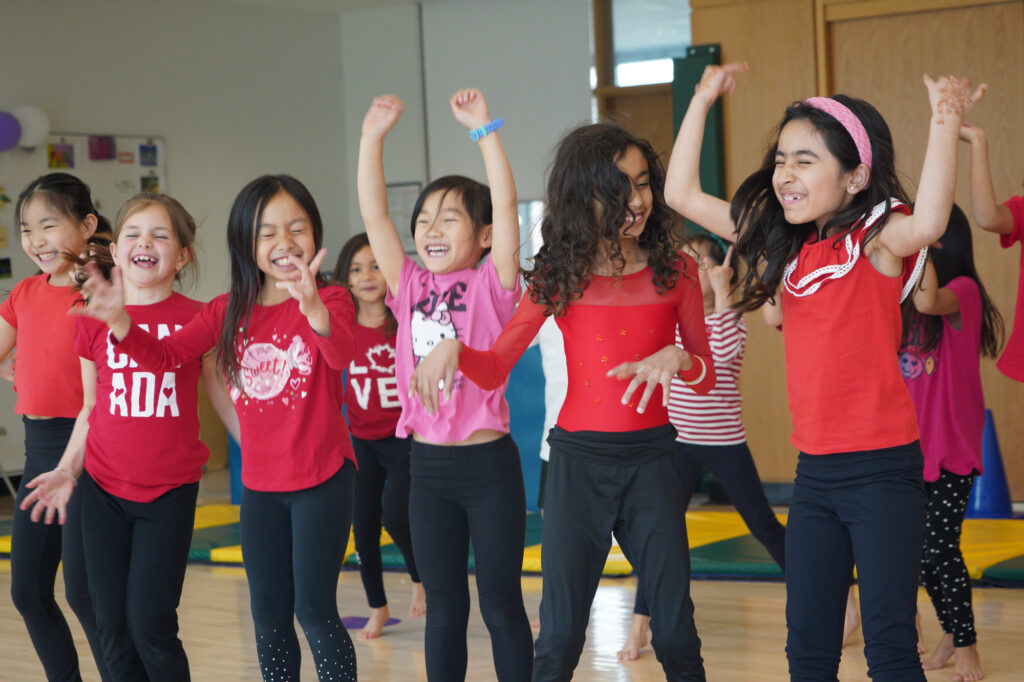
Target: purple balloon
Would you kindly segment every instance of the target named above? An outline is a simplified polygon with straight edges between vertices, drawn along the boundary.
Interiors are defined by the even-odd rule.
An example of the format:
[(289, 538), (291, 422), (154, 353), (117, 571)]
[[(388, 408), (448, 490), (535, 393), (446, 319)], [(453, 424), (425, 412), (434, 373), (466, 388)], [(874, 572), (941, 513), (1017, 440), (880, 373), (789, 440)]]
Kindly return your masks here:
[(6, 151), (14, 148), (20, 139), (21, 135), (21, 126), (17, 119), (9, 112), (0, 112), (0, 151)]

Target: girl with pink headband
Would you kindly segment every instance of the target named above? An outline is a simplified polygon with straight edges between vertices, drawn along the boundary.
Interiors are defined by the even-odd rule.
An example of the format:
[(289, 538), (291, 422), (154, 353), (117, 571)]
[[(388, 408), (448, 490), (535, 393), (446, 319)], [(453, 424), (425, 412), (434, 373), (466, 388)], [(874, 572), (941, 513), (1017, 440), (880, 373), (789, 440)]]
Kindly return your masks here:
[(880, 113), (867, 102), (842, 95), (812, 98), (787, 107), (762, 166), (742, 183), (730, 203), (702, 192), (697, 171), (706, 115), (715, 100), (736, 88), (735, 76), (747, 65), (732, 64), (707, 68), (685, 115), (668, 167), (665, 195), (670, 206), (712, 232), (733, 242), (746, 266), (737, 310), (745, 313), (781, 298), (789, 406), (794, 426), (791, 442), (800, 450), (786, 533), (787, 651), (791, 680), (836, 680), (842, 644), (845, 607), (854, 563), (860, 587), (865, 647), (870, 676), (876, 680), (925, 680), (917, 650), (915, 615), (926, 500), (923, 483), (923, 461), (913, 406), (897, 361), (901, 330), (900, 302), (910, 291), (923, 263), (923, 250), (942, 236), (950, 215), (956, 179), (957, 142), (962, 118), (983, 95), (983, 87), (971, 94), (963, 80), (924, 78), (932, 108), (928, 145), (914, 209), (895, 172), (892, 136)]

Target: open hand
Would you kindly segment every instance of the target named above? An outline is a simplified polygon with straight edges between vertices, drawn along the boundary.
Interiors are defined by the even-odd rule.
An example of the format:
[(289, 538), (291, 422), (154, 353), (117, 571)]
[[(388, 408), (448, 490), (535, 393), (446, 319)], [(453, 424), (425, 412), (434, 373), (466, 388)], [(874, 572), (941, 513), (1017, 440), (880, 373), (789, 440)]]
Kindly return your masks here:
[(695, 88), (695, 96), (705, 97), (710, 104), (725, 94), (732, 94), (736, 87), (736, 74), (749, 70), (747, 62), (732, 62), (724, 65), (710, 65), (705, 68), (701, 80)]
[(21, 502), (20, 507), (25, 512), (31, 507), (30, 519), (34, 522), (39, 522), (42, 517), (46, 524), (52, 524), (55, 516), (61, 526), (65, 523), (67, 505), (75, 486), (75, 479), (65, 471), (55, 470), (38, 475), (25, 485), (32, 490)]
[(663, 407), (668, 405), (671, 380), (680, 371), (684, 371), (692, 367), (693, 361), (689, 353), (675, 345), (665, 347), (651, 355), (638, 361), (624, 363), (610, 370), (606, 376), (622, 379), (633, 377), (622, 397), (622, 405), (633, 406), (631, 399), (634, 393), (641, 385), (645, 385), (644, 393), (636, 404), (637, 413), (643, 413), (656, 386), (661, 385), (663, 392), (662, 401)]
[(987, 84), (981, 84), (972, 92), (970, 88), (971, 84), (969, 80), (950, 76), (943, 76), (938, 81), (934, 81), (925, 73), (923, 80), (925, 85), (928, 90), (932, 111), (937, 123), (942, 124), (948, 116), (957, 125), (963, 119), (976, 103), (982, 99), (987, 89)]
[(451, 398), (454, 379), (462, 346), (461, 342), (454, 339), (443, 339), (414, 369), (409, 386), (409, 397), (417, 396), (430, 416), (437, 411), (439, 389), (445, 402)]
[(403, 111), (404, 105), (400, 99), (393, 95), (375, 97), (364, 119), (362, 126), (362, 134), (367, 136), (383, 138), (395, 126)]
[(490, 121), (487, 105), (482, 93), (476, 88), (465, 88), (459, 90), (450, 98), (451, 111), (457, 120), (471, 130), (481, 127)]
[(81, 287), (81, 291), (87, 302), (86, 306), (75, 306), (69, 310), (69, 314), (91, 317), (105, 323), (114, 331), (117, 338), (122, 339), (130, 327), (130, 319), (125, 310), (122, 278), (120, 268), (115, 266), (111, 271), (111, 279), (107, 280), (94, 262), (88, 262), (83, 268), (88, 277)]

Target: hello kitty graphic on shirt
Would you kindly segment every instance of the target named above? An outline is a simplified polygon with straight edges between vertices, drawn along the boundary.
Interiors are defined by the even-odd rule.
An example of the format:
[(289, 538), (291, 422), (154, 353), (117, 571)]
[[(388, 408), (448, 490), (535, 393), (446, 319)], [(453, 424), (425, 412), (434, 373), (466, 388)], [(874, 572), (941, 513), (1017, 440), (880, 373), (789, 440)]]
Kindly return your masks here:
[(411, 333), (413, 353), (417, 364), (424, 358), (444, 339), (457, 339), (458, 335), (446, 303), (442, 302), (438, 304), (431, 314), (426, 315), (417, 308), (413, 310), (411, 322)]
[[(248, 398), (269, 401), (281, 396), (282, 403), (286, 405), (298, 398), (305, 398), (307, 393), (301, 388), (312, 371), (312, 354), (308, 346), (300, 336), (294, 335), (287, 350), (283, 349), (271, 342), (259, 342), (246, 345), (240, 365), (239, 378), (242, 384), (242, 390), (232, 385), (230, 393), (232, 399), (235, 403), (244, 395)], [(275, 334), (272, 341), (278, 341), (279, 337)], [(285, 341), (286, 337), (280, 337), (281, 342)], [(280, 395), (290, 388), (284, 396)]]

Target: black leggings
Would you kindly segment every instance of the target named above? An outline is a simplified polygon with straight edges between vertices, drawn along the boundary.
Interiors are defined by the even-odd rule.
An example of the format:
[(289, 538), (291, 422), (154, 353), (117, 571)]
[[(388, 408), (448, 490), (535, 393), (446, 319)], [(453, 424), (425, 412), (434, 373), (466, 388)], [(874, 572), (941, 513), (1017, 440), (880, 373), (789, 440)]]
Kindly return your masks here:
[(75, 420), (70, 418), (36, 419), (24, 418), (26, 463), (16, 499), (12, 528), (11, 553), (11, 593), (14, 605), (22, 615), (32, 642), (49, 681), (81, 681), (78, 657), (69, 627), (54, 597), (54, 586), (58, 564), (63, 560), (63, 574), (67, 601), (83, 626), (102, 680), (112, 680), (105, 667), (88, 588), (82, 541), (81, 512), (81, 490), (76, 488), (68, 502), (66, 525), (32, 523), (29, 511), (21, 511), (20, 504), (30, 491), (25, 485), (38, 475), (53, 470), (57, 465), (69, 440)]
[(264, 492), (243, 488), (240, 515), (240, 531), (244, 565), (247, 574), (259, 662), (264, 681), (299, 680), (300, 650), (294, 624), (296, 616), (311, 649), (319, 679), (345, 681), (357, 679), (356, 657), (352, 642), (340, 619), (337, 602), (337, 585), (348, 537), (352, 512), (354, 467), (347, 461), (338, 472), (325, 482), (311, 488), (287, 492)]
[(917, 441), (908, 445), (868, 451), (820, 455), (800, 454), (786, 531), (787, 649), (791, 680), (820, 682), (837, 679), (845, 612), (854, 561), (856, 565), (868, 672), (873, 680), (926, 682), (917, 650), (915, 615), (926, 500), (923, 479), (923, 458)]
[(358, 555), (361, 578), (370, 608), (380, 608), (388, 605), (383, 583), (380, 544), (382, 522), (403, 556), (409, 574), (413, 582), (420, 582), (414, 558), (409, 524), (410, 440), (393, 437), (374, 440), (363, 439), (353, 436), (352, 442), (358, 465), (355, 477), (355, 499), (353, 521), (355, 547)]
[[(675, 445), (674, 465), (681, 485), (684, 511), (688, 508), (699, 479), (699, 474), (702, 467), (708, 468), (722, 486), (731, 502), (736, 508), (753, 536), (764, 545), (780, 568), (785, 572), (785, 528), (777, 519), (768, 502), (749, 448), (746, 442), (730, 445), (706, 445), (686, 443), (677, 441)], [(634, 613), (649, 616), (650, 612), (642, 589), (638, 583), (634, 608)]]
[(973, 475), (962, 476), (941, 469), (937, 481), (925, 483), (928, 500), (921, 575), (922, 582), (932, 602), (944, 633), (952, 634), (954, 647), (965, 647), (976, 643), (977, 639), (974, 624), (971, 581), (960, 548), (961, 531), (965, 512), (973, 481)]
[(542, 549), (543, 583), (540, 610), (541, 630), (536, 645), (535, 682), (569, 681), (581, 655), (591, 607), (614, 534), (625, 556), (636, 569), (640, 583), (651, 596), (653, 647), (669, 681), (703, 681), (705, 677), (689, 588), (689, 556), (679, 482), (671, 458), (676, 431), (671, 425), (624, 433), (568, 432), (556, 427), (552, 429)]
[(187, 484), (171, 490), (150, 502), (137, 502), (117, 497), (104, 490), (85, 472), (81, 478), (83, 538), (90, 590), (105, 661), (112, 676), (119, 681), (186, 681), (190, 679), (188, 660), (178, 634), (177, 608), (180, 600), (194, 523), (198, 483)]
[(410, 513), (413, 545), (426, 595), (425, 659), (428, 679), (434, 682), (464, 681), (467, 667), (466, 633), (470, 607), (467, 565), (470, 539), (473, 543), (480, 610), (490, 635), (495, 669), (499, 682), (524, 682), (530, 679), (533, 655), (532, 636), (522, 597), (521, 578), (525, 533), (525, 494), (518, 449), (509, 435), (483, 445), (445, 446), (412, 441)]

